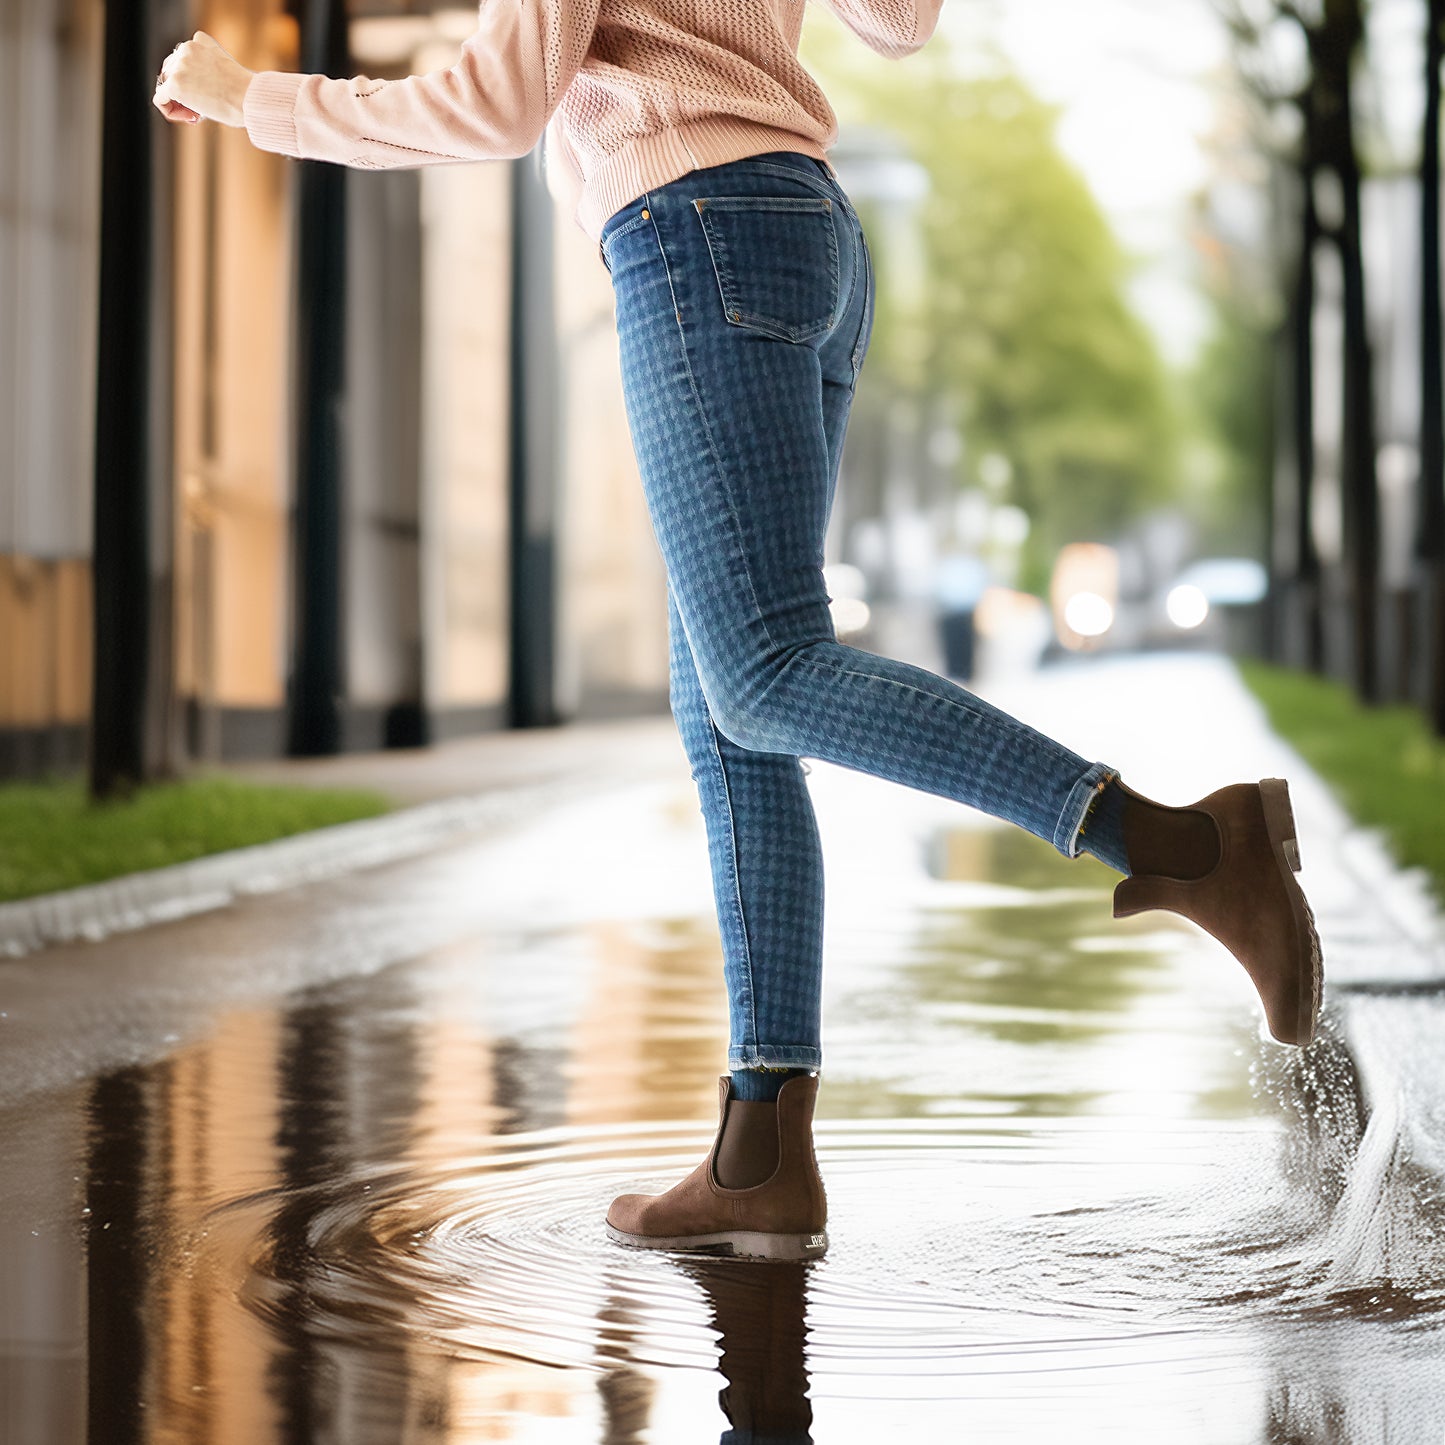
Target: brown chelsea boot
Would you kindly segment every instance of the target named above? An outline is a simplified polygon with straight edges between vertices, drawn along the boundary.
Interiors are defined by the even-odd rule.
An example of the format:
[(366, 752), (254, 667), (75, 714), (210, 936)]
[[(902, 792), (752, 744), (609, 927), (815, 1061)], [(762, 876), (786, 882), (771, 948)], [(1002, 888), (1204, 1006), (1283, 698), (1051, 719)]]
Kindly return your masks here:
[[(1294, 875), (1301, 867), (1294, 819), (1286, 779), (1268, 777), (1259, 782), (1227, 785), (1188, 806), (1176, 808), (1153, 802), (1116, 780), (1126, 798), (1121, 821), (1131, 874), (1117, 882), (1112, 912), (1116, 918), (1161, 908), (1189, 918), (1226, 946), (1247, 971), (1262, 1000), (1270, 1033), (1281, 1043), (1307, 1045), (1315, 1033), (1323, 980), (1322, 954), (1311, 908)], [(1197, 841), (1211, 819), (1219, 841), (1211, 865), (1199, 875)], [(1186, 827), (1193, 830), (1194, 843), (1185, 845)], [(1180, 866), (1192, 854), (1195, 862)]]
[[(783, 1084), (775, 1104), (735, 1099), (730, 1074), (719, 1078), (719, 1125), (711, 1152), (687, 1178), (661, 1195), (624, 1194), (613, 1201), (605, 1219), (608, 1237), (625, 1246), (779, 1260), (815, 1259), (826, 1251), (826, 1199), (814, 1152), (811, 1128), (818, 1083), (816, 1074), (793, 1077)], [(728, 1129), (730, 1112), (747, 1108), (759, 1114), (747, 1122), (754, 1139), (762, 1110), (776, 1114), (776, 1141), (767, 1140), (767, 1161), (777, 1163), (762, 1181), (747, 1187), (727, 1188), (718, 1182), (717, 1163)], [(732, 1151), (732, 1169), (746, 1171), (749, 1162)]]

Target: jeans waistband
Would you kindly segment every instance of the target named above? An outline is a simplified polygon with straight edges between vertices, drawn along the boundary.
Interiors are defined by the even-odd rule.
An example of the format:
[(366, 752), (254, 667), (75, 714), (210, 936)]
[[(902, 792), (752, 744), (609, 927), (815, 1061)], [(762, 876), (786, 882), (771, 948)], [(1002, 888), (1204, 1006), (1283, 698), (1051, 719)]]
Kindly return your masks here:
[[(740, 158), (736, 161), (723, 163), (730, 165), (743, 165), (752, 160), (765, 160), (771, 164), (790, 164), (816, 172), (841, 191), (841, 184), (831, 165), (803, 152), (779, 150)], [(638, 197), (609, 217), (605, 225), (609, 225), (616, 215), (632, 206), (638, 205), (643, 198)], [(598, 250), (605, 264), (605, 256), (602, 251), (602, 244), (599, 239)]]
[(829, 164), (805, 153), (790, 151), (764, 153), (769, 157), (785, 156), (807, 165), (811, 169), (816, 169), (829, 179), (836, 180), (836, 174)]

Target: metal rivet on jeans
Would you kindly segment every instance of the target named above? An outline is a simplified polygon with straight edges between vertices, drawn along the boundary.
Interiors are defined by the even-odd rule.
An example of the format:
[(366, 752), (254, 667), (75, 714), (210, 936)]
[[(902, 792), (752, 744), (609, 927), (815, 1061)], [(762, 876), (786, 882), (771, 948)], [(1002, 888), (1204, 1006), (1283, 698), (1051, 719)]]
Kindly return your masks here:
[(641, 212), (641, 218), (645, 219), (650, 217), (650, 213), (648, 209), (644, 208)]

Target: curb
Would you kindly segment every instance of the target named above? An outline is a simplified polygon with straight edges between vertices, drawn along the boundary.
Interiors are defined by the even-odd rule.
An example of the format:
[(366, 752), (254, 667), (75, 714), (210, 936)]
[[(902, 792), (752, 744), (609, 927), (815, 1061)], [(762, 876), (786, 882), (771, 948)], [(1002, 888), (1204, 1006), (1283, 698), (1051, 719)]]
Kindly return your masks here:
[(269, 893), (422, 854), (482, 828), (508, 826), (548, 804), (574, 798), (587, 789), (572, 779), (448, 799), (402, 808), (382, 816), (334, 825), (85, 886), (0, 904), (0, 958), (19, 958), (46, 947), (80, 940), (99, 941), (109, 936), (218, 909), (246, 897)]

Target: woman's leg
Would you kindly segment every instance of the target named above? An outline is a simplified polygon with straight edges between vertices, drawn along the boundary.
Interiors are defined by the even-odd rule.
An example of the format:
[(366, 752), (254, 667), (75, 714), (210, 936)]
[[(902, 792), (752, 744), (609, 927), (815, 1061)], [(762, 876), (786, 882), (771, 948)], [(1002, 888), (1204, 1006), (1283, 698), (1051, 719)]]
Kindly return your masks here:
[(653, 527), (667, 568), (683, 726), (707, 818), (736, 1024), (729, 1063), (816, 1063), (818, 846), (796, 758), (820, 758), (957, 800), (1024, 827), (1074, 857), (1083, 816), (1114, 768), (1086, 759), (934, 672), (837, 643), (820, 566), (845, 416), (837, 397), (856, 380), (872, 316), (871, 272), (857, 219), (820, 172), (755, 159), (688, 173), (618, 214), (603, 240), (614, 283), (625, 403)]
[(711, 718), (677, 608), (669, 587), (670, 702), (698, 790), (706, 829), (729, 1008), (730, 1036), (727, 1065), (735, 1072), (763, 1065), (819, 1069), (823, 904), (823, 868), (818, 830), (798, 756), (746, 749), (724, 736)]
[(820, 566), (833, 477), (822, 399), (825, 385), (850, 382), (865, 320), (867, 266), (856, 219), (818, 173), (752, 159), (690, 173), (644, 197), (646, 215), (623, 216), (610, 248), (626, 406), (653, 526), (710, 715), (721, 733), (744, 749), (820, 758), (954, 799), (1026, 828), (1070, 857), (1078, 855), (1080, 826), (1095, 793), (1116, 769), (1088, 760), (934, 672), (836, 642)]
[[(675, 598), (669, 584), (670, 701), (701, 801), (707, 835), (729, 1010), (730, 1034), (728, 1065), (735, 1075), (763, 1064), (819, 1069), (824, 886), (821, 840), (799, 757), (741, 747), (718, 728), (710, 713)], [(829, 506), (836, 486), (857, 373), (871, 331), (873, 300), (871, 273), (859, 275), (859, 324), (848, 369), (823, 375), (820, 401), (827, 461)], [(780, 1080), (772, 1079), (763, 1091), (774, 1094)]]

